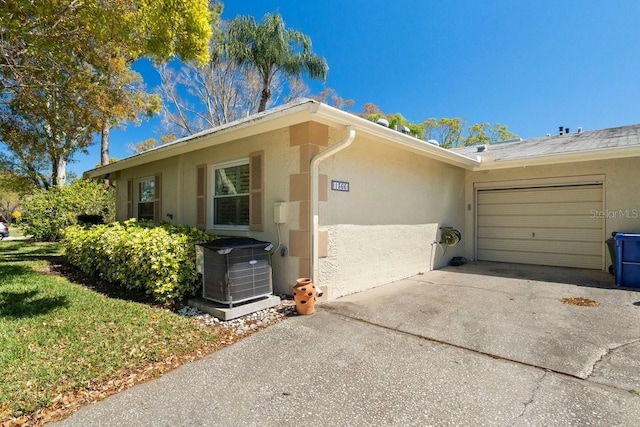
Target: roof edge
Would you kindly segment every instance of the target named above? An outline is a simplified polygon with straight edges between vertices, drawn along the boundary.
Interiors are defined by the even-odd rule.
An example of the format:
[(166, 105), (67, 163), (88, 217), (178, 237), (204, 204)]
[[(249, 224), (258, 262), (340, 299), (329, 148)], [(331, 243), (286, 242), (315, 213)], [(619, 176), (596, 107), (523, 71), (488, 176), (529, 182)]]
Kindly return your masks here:
[(107, 174), (113, 173), (124, 169), (141, 165), (153, 161), (161, 160), (171, 156), (171, 152), (197, 140), (213, 134), (221, 135), (227, 135), (250, 127), (256, 122), (266, 123), (279, 118), (301, 112), (311, 112), (315, 109), (318, 102), (307, 98), (302, 99), (237, 120), (184, 137), (170, 143), (161, 145), (137, 154), (122, 159), (108, 165), (98, 167), (84, 172), (82, 177), (89, 178), (99, 178)]
[[(189, 144), (194, 144), (193, 151), (201, 147), (193, 143), (210, 135), (215, 135), (221, 139), (218, 143), (226, 142), (225, 136), (232, 136), (236, 137), (244, 130), (252, 130), (248, 134), (265, 132), (287, 125), (310, 119), (330, 125), (337, 125), (342, 126), (353, 125), (360, 131), (371, 136), (381, 138), (383, 142), (397, 145), (401, 147), (433, 158), (440, 161), (467, 169), (480, 166), (480, 162), (469, 157), (451, 151), (378, 124), (353, 114), (307, 98), (300, 100), (213, 128), (208, 129), (200, 132), (131, 156), (110, 164), (86, 171), (83, 176), (87, 178), (100, 178), (108, 174), (154, 161), (162, 160), (171, 156), (175, 151)], [(264, 125), (252, 129), (257, 123)], [(288, 121), (284, 123), (278, 123), (280, 119)]]
[(542, 155), (534, 157), (524, 157), (513, 159), (502, 160), (498, 159), (492, 159), (491, 156), (483, 156), (479, 165), (473, 168), (473, 171), (481, 171), (520, 167), (550, 165), (554, 164), (583, 161), (608, 160), (620, 158), (633, 157), (640, 156), (640, 146), (635, 146), (619, 147), (596, 149), (591, 150), (565, 153), (558, 153)]
[(412, 151), (430, 155), (430, 157), (435, 158), (446, 163), (469, 169), (480, 166), (479, 161), (466, 156), (416, 138), (350, 113), (322, 103), (317, 103), (318, 106), (315, 115), (323, 116), (334, 122), (339, 122), (345, 125), (354, 125), (360, 131), (366, 134), (382, 138), (386, 142), (396, 144)]

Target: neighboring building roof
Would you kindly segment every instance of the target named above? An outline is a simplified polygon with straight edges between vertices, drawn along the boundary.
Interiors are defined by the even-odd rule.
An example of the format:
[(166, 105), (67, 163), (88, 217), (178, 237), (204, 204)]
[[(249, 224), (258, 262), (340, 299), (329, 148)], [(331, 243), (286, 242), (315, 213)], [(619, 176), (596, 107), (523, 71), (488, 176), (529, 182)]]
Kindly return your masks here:
[(505, 167), (519, 166), (513, 163), (520, 163), (528, 165), (539, 164), (543, 158), (545, 163), (551, 163), (566, 162), (570, 158), (576, 161), (624, 157), (636, 155), (640, 155), (640, 124), (597, 130), (512, 141), (494, 143), (485, 147), (484, 151), (479, 151), (478, 146), (470, 146), (451, 150), (473, 159), (481, 158), (483, 168), (495, 168), (500, 162)]

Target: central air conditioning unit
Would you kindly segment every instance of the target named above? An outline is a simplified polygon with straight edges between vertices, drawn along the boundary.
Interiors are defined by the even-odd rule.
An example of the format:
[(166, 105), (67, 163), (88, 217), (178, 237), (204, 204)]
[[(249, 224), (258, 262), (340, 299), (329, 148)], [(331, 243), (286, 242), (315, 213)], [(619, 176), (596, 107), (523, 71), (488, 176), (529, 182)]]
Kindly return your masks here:
[(241, 238), (223, 238), (196, 245), (196, 271), (202, 275), (203, 285), (203, 298), (223, 304), (228, 304), (231, 309), (235, 304), (260, 298), (272, 294), (272, 271), (270, 261), (270, 251), (273, 247), (272, 243), (249, 238), (239, 237)]

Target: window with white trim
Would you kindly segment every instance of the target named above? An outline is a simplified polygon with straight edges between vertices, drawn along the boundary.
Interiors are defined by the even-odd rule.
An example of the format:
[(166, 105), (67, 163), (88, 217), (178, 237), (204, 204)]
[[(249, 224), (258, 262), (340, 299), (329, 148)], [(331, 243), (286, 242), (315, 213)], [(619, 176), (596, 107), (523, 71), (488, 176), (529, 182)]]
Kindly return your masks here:
[(154, 221), (155, 201), (155, 177), (149, 177), (138, 180), (137, 191), (137, 216), (138, 220), (147, 220)]
[(248, 229), (249, 225), (250, 201), (250, 175), (249, 160), (245, 159), (240, 161), (213, 166), (212, 172), (213, 226), (216, 228), (227, 228)]

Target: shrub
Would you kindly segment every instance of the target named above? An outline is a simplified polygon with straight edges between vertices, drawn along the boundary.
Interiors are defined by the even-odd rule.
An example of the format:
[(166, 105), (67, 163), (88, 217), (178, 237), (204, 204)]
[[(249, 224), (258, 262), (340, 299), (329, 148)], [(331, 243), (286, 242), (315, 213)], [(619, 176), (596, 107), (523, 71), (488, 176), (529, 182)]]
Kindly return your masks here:
[(26, 234), (33, 235), (35, 240), (42, 241), (56, 241), (60, 239), (65, 228), (76, 224), (78, 215), (99, 215), (104, 222), (114, 221), (115, 209), (115, 192), (111, 189), (105, 189), (102, 183), (89, 180), (80, 179), (74, 181), (69, 185), (61, 187), (51, 187), (47, 189), (39, 189), (26, 200), (24, 207), (26, 212), (23, 219), (26, 225), (24, 230)]
[(68, 262), (86, 273), (129, 289), (142, 289), (160, 303), (174, 303), (189, 295), (194, 295), (200, 285), (195, 268), (195, 245), (215, 238), (194, 227), (165, 224), (155, 226), (132, 219), (121, 223), (117, 222), (105, 225), (96, 225), (89, 228), (78, 226), (71, 226), (66, 229), (63, 242)]
[(104, 223), (104, 219), (102, 215), (92, 214), (79, 214), (81, 215), (77, 215), (77, 224), (82, 225), (93, 225), (102, 224)]

